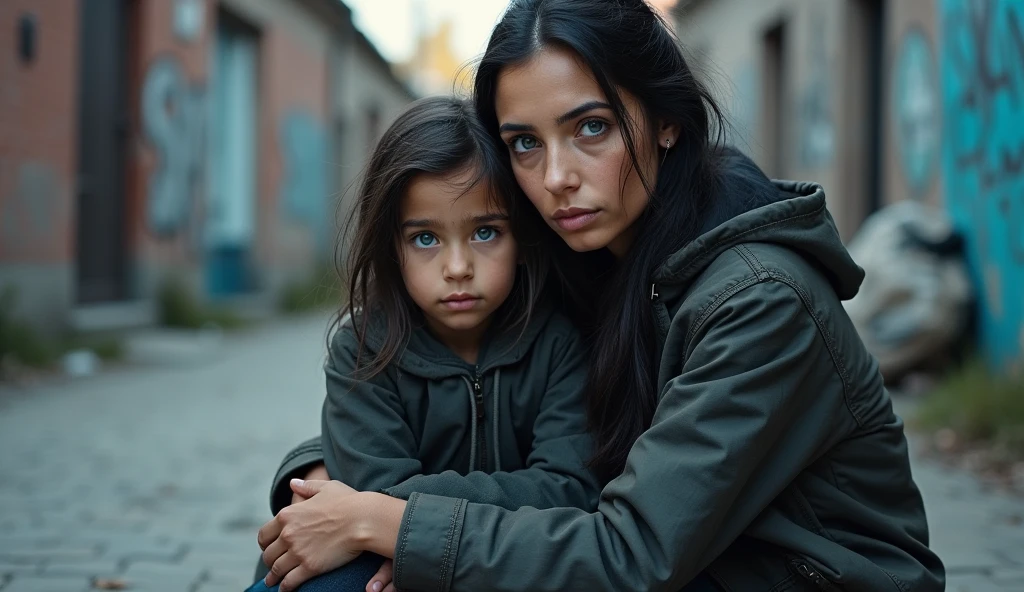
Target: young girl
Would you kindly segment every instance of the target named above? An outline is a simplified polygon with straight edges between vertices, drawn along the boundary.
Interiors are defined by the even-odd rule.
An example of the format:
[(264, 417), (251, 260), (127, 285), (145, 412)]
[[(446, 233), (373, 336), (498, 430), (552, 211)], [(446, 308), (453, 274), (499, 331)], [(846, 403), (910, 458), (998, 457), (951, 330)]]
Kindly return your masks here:
[[(379, 491), (405, 500), (414, 492), (452, 496), (508, 508), (596, 507), (599, 484), (584, 465), (591, 452), (581, 391), (586, 373), (583, 349), (572, 325), (539, 300), (545, 260), (518, 216), (506, 206), (505, 197), (514, 185), (501, 158), (466, 103), (453, 98), (428, 98), (415, 103), (384, 133), (371, 159), (357, 205), (358, 223), (350, 253), (349, 302), (333, 338), (326, 367), (327, 392), (322, 419), (322, 446), (328, 475), (363, 491)], [(379, 589), (390, 583), (386, 566), (369, 586), (366, 579), (383, 559), (365, 555), (357, 572), (343, 570), (306, 586), (333, 590)], [(302, 559), (294, 554), (275, 555), (267, 549), (273, 574), (286, 573)], [(288, 507), (277, 514), (287, 525)]]

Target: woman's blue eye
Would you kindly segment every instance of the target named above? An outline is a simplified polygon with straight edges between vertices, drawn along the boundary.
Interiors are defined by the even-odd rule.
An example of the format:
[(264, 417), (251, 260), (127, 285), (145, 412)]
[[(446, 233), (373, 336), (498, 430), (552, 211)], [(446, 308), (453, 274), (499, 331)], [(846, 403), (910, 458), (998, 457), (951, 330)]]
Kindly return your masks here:
[(484, 227), (476, 230), (473, 236), (473, 240), (480, 242), (488, 242), (497, 237), (498, 233), (496, 229), (489, 227)]
[(597, 136), (604, 132), (606, 127), (606, 123), (596, 120), (592, 120), (584, 123), (582, 128), (583, 136)]
[(526, 152), (535, 148), (537, 144), (537, 140), (535, 138), (528, 136), (518, 136), (513, 139), (511, 145), (514, 152)]
[(426, 233), (420, 233), (413, 238), (413, 241), (416, 246), (424, 248), (433, 246), (437, 240), (432, 234)]

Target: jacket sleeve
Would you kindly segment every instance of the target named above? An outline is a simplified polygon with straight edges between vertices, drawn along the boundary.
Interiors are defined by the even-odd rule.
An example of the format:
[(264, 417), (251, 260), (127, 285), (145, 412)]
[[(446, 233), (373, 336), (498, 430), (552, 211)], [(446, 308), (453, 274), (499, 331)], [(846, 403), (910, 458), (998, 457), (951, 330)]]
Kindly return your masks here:
[(270, 501), (271, 511), (274, 516), (283, 508), (291, 504), (292, 493), (289, 483), (292, 478), (301, 478), (316, 465), (323, 464), (324, 456), (321, 447), (321, 438), (316, 436), (300, 444), (289, 452), (284, 458), (274, 477), (271, 488)]
[(416, 438), (410, 428), (396, 387), (382, 374), (366, 382), (351, 378), (356, 356), (351, 339), (337, 339), (327, 366), (327, 394), (323, 414), (323, 445), (329, 473), (356, 489), (379, 491), (404, 499), (414, 492), (451, 496), (512, 509), (528, 505), (540, 507), (573, 506), (591, 509), (596, 506), (599, 487), (583, 461), (590, 448), (590, 440), (585, 431), (585, 414), (580, 393), (585, 370), (582, 351), (577, 341), (564, 350), (545, 394), (535, 426), (533, 447), (524, 470), (486, 474), (479, 471), (464, 475), (451, 471), (425, 476), (417, 454)]
[(593, 441), (586, 429), (586, 413), (582, 392), (586, 376), (585, 351), (576, 332), (572, 331), (554, 352), (559, 357), (550, 363), (550, 374), (534, 425), (532, 445), (522, 470), (489, 473), (475, 471), (463, 476), (453, 470), (431, 475), (411, 475), (397, 485), (386, 490), (388, 494), (406, 499), (415, 492), (447, 496), (512, 509), (527, 506), (546, 508), (565, 506), (581, 508), (590, 511), (596, 509), (600, 487), (598, 480), (585, 464), (593, 450)]
[(680, 373), (665, 385), (651, 426), (632, 446), (624, 472), (603, 489), (597, 513), (561, 508), (542, 510), (526, 508), (514, 511), (447, 498), (415, 494), (409, 499), (395, 550), (395, 585), (402, 590), (414, 590), (678, 590), (711, 563), (800, 472), (828, 437), (834, 414), (843, 412), (844, 397), (832, 395), (839, 380), (826, 340), (800, 296), (788, 285), (769, 279), (740, 290), (710, 309), (691, 331), (687, 356)]

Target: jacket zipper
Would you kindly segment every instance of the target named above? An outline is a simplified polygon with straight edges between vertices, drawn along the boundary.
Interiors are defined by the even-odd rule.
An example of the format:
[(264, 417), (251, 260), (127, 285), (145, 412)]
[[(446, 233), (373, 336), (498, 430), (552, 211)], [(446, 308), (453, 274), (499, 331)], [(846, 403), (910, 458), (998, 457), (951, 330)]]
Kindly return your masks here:
[(478, 373), (479, 369), (477, 365), (473, 379), (473, 388), (476, 405), (476, 417), (478, 428), (478, 442), (472, 444), (478, 447), (478, 470), (486, 470), (487, 462), (486, 429), (484, 403), (484, 399), (482, 391), (481, 380)]

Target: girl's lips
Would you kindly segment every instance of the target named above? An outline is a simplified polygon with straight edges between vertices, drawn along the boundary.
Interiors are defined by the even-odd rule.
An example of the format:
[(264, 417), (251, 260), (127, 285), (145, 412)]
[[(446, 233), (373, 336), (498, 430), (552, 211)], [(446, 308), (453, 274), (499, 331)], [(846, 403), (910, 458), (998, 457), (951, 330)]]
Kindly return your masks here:
[(600, 211), (582, 211), (582, 212), (554, 218), (557, 225), (564, 230), (569, 231), (573, 231), (580, 230), (594, 220)]
[(462, 311), (472, 309), (480, 299), (472, 296), (458, 296), (454, 297), (451, 297), (442, 301), (442, 305), (450, 310), (457, 311)]

